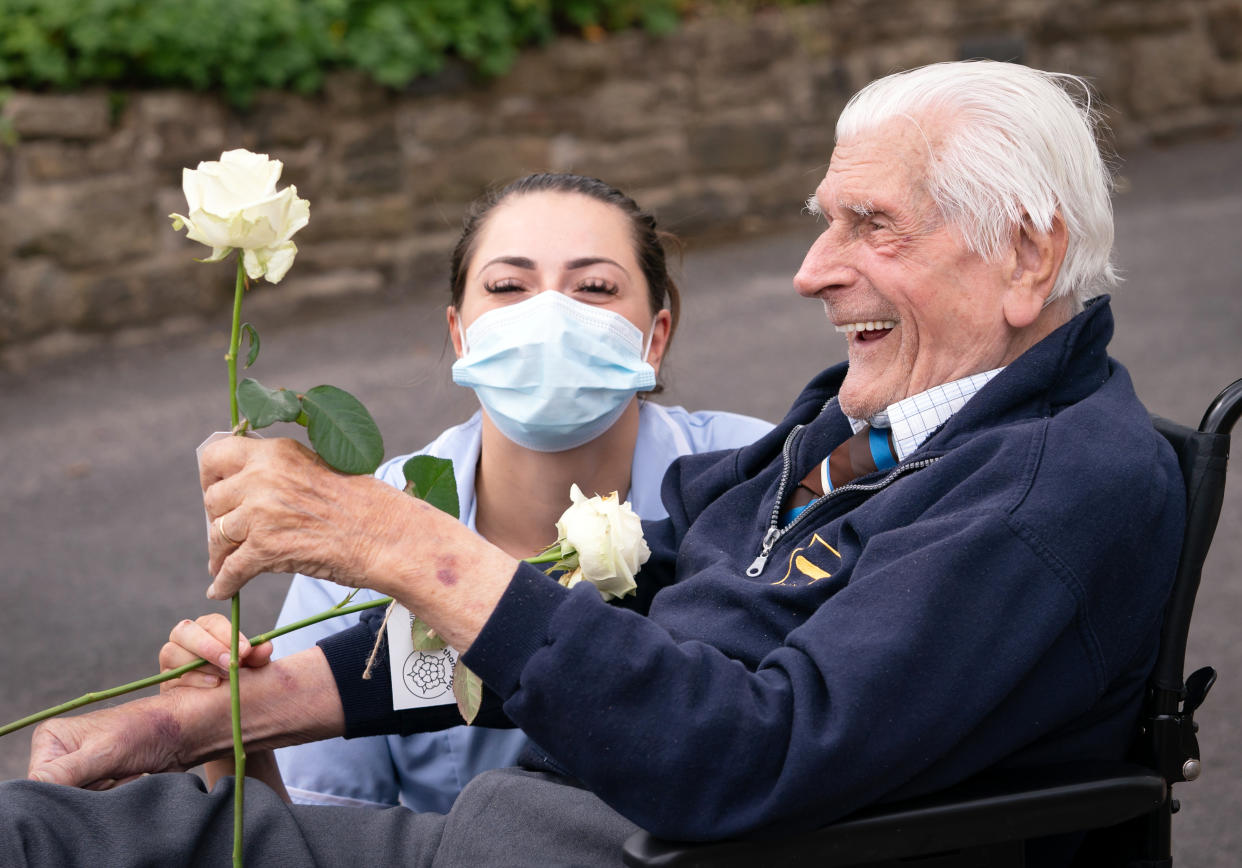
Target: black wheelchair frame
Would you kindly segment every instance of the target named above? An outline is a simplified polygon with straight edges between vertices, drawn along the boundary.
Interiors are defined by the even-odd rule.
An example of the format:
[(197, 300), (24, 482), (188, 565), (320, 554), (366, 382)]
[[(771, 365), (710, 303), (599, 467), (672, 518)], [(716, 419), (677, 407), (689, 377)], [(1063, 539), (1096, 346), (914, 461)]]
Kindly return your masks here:
[(1223, 502), (1231, 430), (1242, 412), (1241, 378), (1219, 392), (1196, 430), (1153, 415), (1153, 425), (1175, 448), (1187, 489), (1187, 524), (1177, 572), (1167, 605), (1157, 661), (1152, 673), (1134, 741), (1127, 760), (1026, 771), (985, 774), (930, 796), (873, 806), (816, 831), (786, 839), (686, 844), (661, 840), (639, 831), (624, 844), (625, 865), (718, 868), (751, 868), (756, 865), (895, 868), (1024, 868), (1028, 841), (1072, 833), (1086, 833), (1074, 865), (1086, 868), (1171, 868), (1171, 819), (1180, 807), (1172, 795), (1173, 785), (1197, 779), (1202, 766), (1194, 715), (1217, 677), (1214, 669), (1205, 666), (1183, 679), (1187, 641), (1195, 598)]

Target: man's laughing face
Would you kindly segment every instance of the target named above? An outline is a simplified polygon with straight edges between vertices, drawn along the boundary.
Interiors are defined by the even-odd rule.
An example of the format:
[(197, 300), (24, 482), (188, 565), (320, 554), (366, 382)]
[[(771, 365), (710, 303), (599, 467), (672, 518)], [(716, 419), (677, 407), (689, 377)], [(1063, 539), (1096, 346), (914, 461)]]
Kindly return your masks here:
[(838, 144), (812, 203), (827, 225), (810, 249), (793, 283), (801, 295), (822, 299), (829, 319), (848, 342), (849, 369), (839, 395), (840, 406), (848, 415), (865, 420), (898, 400), (965, 376), (1001, 366), (1017, 355), (1022, 342), (1006, 320), (1002, 302), (1016, 263), (1007, 255), (992, 263), (967, 249), (959, 235), (947, 224), (925, 188), (930, 149), (936, 145), (927, 128), (902, 117)]

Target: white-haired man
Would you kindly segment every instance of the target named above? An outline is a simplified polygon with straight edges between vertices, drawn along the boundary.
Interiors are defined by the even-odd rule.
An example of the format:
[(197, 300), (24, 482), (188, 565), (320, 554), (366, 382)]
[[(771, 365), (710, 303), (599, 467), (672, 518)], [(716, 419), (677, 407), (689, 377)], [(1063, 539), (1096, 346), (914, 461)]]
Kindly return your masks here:
[[(680, 461), (664, 480), (669, 520), (646, 528), (654, 555), (640, 575), (640, 601), (628, 610), (604, 604), (590, 587), (567, 590), (481, 541), (441, 514), (370, 480), (332, 476), (289, 442), (228, 440), (205, 455), (205, 505), (228, 531), (212, 538), (213, 594), (223, 598), (266, 569), (297, 570), (393, 594), (443, 634), (492, 690), (495, 707), (543, 749), (521, 769), (487, 773), (468, 786), (449, 816), (285, 806), (264, 786), (248, 787), (247, 857), (331, 864), (364, 854), (368, 862), (441, 865), (618, 864), (622, 840), (638, 826), (670, 838), (705, 839), (813, 828), (877, 800), (931, 791), (989, 768), (1119, 756), (1134, 723), (1180, 541), (1185, 503), (1173, 454), (1153, 430), (1124, 370), (1108, 358), (1111, 227), (1107, 171), (1095, 145), (1089, 109), (1071, 96), (1079, 81), (1010, 65), (981, 62), (936, 65), (873, 82), (842, 113), (832, 162), (812, 201), (825, 226), (794, 280), (799, 293), (819, 299), (849, 346), (849, 364), (828, 369), (808, 385), (778, 429), (748, 448)], [(0, 786), (0, 843), (40, 864), (103, 861), (227, 860), (230, 782), (207, 794), (189, 775), (156, 775), (102, 794), (19, 781)], [(37, 779), (81, 785), (185, 765), (227, 749), (223, 691), (188, 689), (46, 726), (36, 735), (32, 771)], [(416, 712), (392, 712), (385, 679), (358, 679), (375, 627), (364, 623), (302, 654), (246, 672), (247, 734), (254, 746), (437, 725)]]

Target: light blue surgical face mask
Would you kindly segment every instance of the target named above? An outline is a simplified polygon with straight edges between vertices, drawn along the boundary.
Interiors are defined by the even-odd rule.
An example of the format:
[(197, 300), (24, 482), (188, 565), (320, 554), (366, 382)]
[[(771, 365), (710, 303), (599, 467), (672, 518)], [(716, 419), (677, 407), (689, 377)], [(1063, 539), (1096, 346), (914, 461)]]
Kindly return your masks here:
[(526, 448), (543, 452), (563, 451), (585, 444), (613, 426), (636, 392), (654, 387), (655, 369), (645, 361), (644, 333), (616, 312), (575, 301), (558, 291), (542, 291), (530, 299), (483, 313), (463, 334), (463, 355), (452, 367), (453, 382), (473, 388), (487, 415), (507, 438)]

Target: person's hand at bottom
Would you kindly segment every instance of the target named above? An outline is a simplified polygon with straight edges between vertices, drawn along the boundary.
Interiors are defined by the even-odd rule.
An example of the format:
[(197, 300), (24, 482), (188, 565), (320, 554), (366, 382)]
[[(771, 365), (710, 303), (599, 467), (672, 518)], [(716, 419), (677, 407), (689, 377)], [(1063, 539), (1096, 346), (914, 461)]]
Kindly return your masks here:
[(180, 727), (175, 707), (179, 701), (176, 694), (165, 694), (78, 716), (52, 719), (39, 725), (32, 736), (28, 777), (33, 780), (94, 789), (106, 789), (148, 772), (179, 771), (187, 767), (181, 756)]
[[(169, 641), (162, 647), (159, 657), (160, 672), (164, 673), (200, 659), (208, 661), (203, 667), (186, 673), (177, 679), (161, 683), (161, 693), (181, 687), (213, 689), (226, 682), (230, 663), (231, 625), (229, 619), (218, 613), (211, 613), (192, 620), (181, 620), (170, 632)], [(263, 781), (287, 801), (290, 801), (272, 751), (264, 750), (248, 754), (246, 760), (246, 775)], [(252, 647), (244, 635), (239, 635), (239, 662), (242, 667), (257, 668), (269, 664), (273, 650), (271, 642)], [(203, 769), (209, 787), (213, 787), (220, 778), (235, 774), (235, 761), (231, 758), (205, 762)]]

